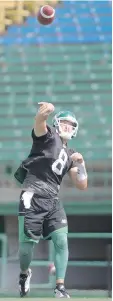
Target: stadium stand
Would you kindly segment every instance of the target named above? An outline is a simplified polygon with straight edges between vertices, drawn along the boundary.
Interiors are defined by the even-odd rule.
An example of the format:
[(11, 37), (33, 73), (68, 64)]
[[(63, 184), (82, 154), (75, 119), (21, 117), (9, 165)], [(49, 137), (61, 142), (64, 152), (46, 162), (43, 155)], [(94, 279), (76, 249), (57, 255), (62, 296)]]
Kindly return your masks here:
[[(106, 247), (111, 236), (106, 219), (103, 221), (104, 227), (100, 227), (103, 233), (98, 233), (100, 217), (102, 213), (105, 218), (111, 214), (111, 98), (111, 1), (0, 1), (0, 112), (0, 183), (1, 191), (0, 213), (7, 218), (4, 224), (5, 230), (1, 229), (0, 239), (2, 242), (4, 253), (2, 256), (2, 275), (0, 285), (3, 288), (6, 279), (6, 273), (7, 259), (9, 264), (8, 279), (8, 283), (9, 287), (15, 289), (16, 285), (17, 269), (18, 269), (16, 248), (18, 248), (17, 235), (17, 203), (20, 189), (14, 189), (15, 184), (12, 179), (15, 168), (28, 154), (30, 150), (31, 144), (30, 132), (33, 125), (33, 119), (37, 109), (37, 101), (51, 101), (55, 104), (56, 112), (65, 108), (71, 110), (75, 113), (79, 123), (79, 132), (77, 138), (71, 141), (70, 145), (83, 154), (88, 166), (89, 187), (84, 195), (72, 188), (66, 178), (65, 189), (61, 190), (61, 194), (66, 205), (67, 214), (71, 215), (70, 226), (73, 215), (73, 224), (77, 223), (82, 225), (84, 222), (86, 232), (91, 232), (86, 234), (85, 246), (87, 243), (86, 239), (92, 238), (90, 246), (84, 256), (84, 248), (78, 248), (78, 253), (76, 261), (69, 262), (69, 266), (86, 267), (97, 267), (97, 279), (96, 288), (101, 278), (100, 268), (107, 266), (106, 258), (99, 256), (98, 262), (94, 254), (94, 263), (92, 259), (90, 252), (91, 247), (95, 253), (95, 238), (99, 239), (99, 244), (103, 237), (106, 241), (100, 250), (100, 254), (106, 253)], [(54, 23), (50, 26), (44, 27), (38, 24), (36, 16), (37, 10), (42, 3), (44, 4), (48, 2), (56, 7), (56, 17)], [(34, 287), (45, 288), (51, 287), (51, 278), (48, 285), (41, 275), (42, 267), (35, 278), (38, 281), (43, 281), (39, 285), (35, 284)], [(43, 259), (32, 264), (45, 267), (48, 267), (48, 260), (43, 256), (43, 247), (36, 258)], [(71, 233), (70, 238), (76, 239), (76, 246), (79, 233)], [(51, 244), (47, 257), (52, 260)], [(95, 216), (97, 222), (94, 222), (94, 228), (90, 227)], [(88, 278), (92, 288), (91, 278), (89, 270)], [(73, 278), (72, 286), (75, 286), (75, 275)], [(8, 259), (7, 256), (7, 235), (8, 237)], [(82, 283), (84, 287), (84, 280), (87, 278), (86, 273)], [(80, 280), (84, 274), (81, 269)], [(13, 277), (9, 277), (12, 270)], [(84, 239), (84, 233), (80, 234)], [(8, 189), (9, 185), (13, 189)], [(71, 259), (75, 259), (74, 254)], [(78, 281), (78, 274), (76, 281)]]
[[(0, 86), (1, 102), (0, 117), (1, 129), (0, 134), (1, 160), (7, 159), (7, 152), (9, 149), (9, 159), (13, 159), (14, 156), (13, 151), (17, 150), (15, 160), (19, 160), (28, 153), (30, 146), (29, 134), (33, 121), (33, 116), (36, 111), (37, 102), (45, 100), (49, 101), (51, 99), (56, 105), (57, 110), (67, 107), (69, 102), (71, 110), (75, 112), (79, 120), (80, 126), (79, 135), (77, 139), (77, 148), (85, 152), (85, 157), (94, 159), (105, 158), (110, 158), (111, 154), (110, 133), (111, 115), (110, 98), (111, 82), (110, 65), (111, 61), (110, 46), (108, 46), (108, 55), (106, 59), (103, 53), (102, 46), (93, 45), (89, 47), (85, 46), (80, 46), (71, 45), (65, 47), (63, 51), (57, 46), (53, 49), (49, 46), (39, 49), (38, 50), (37, 46), (19, 49), (13, 49), (9, 58), (10, 51), (5, 50), (4, 58), (4, 62), (1, 62), (5, 65), (1, 71), (1, 79)], [(102, 154), (101, 150), (105, 145), (105, 150)], [(99, 149), (95, 154), (95, 147)], [(24, 152), (23, 156), (20, 151)]]
[[(111, 159), (111, 141), (110, 137), (111, 133), (110, 129), (111, 119), (111, 41), (111, 22), (110, 17), (111, 9), (108, 1), (104, 2), (102, 12), (100, 2), (76, 2), (71, 1), (71, 5), (67, 2), (63, 3), (60, 7), (56, 9), (56, 20), (54, 25), (47, 28), (40, 26), (34, 16), (30, 16), (23, 25), (13, 25), (9, 27), (5, 35), (0, 37), (0, 66), (0, 121), (1, 125), (0, 136), (0, 154), (1, 160), (16, 160), (21, 160), (28, 154), (31, 143), (29, 136), (29, 132), (33, 121), (32, 117), (35, 113), (38, 100), (52, 100), (56, 105), (57, 110), (67, 107), (70, 102), (70, 107), (76, 114), (80, 124), (80, 128), (79, 135), (77, 139), (77, 148), (84, 153), (85, 157), (93, 159), (107, 158)], [(54, 47), (47, 45), (52, 43)]]
[[(10, 21), (14, 22), (13, 14), (21, 16), (21, 24), (15, 24), (8, 26), (5, 35), (0, 35), (0, 139), (0, 160), (5, 163), (5, 170), (9, 177), (16, 165), (28, 155), (31, 145), (30, 131), (33, 125), (33, 118), (35, 114), (37, 106), (37, 102), (42, 100), (55, 102), (56, 111), (70, 107), (70, 110), (74, 111), (79, 122), (79, 134), (76, 141), (72, 140), (71, 145), (84, 154), (85, 159), (98, 164), (98, 169), (107, 159), (110, 163), (111, 155), (111, 17), (111, 7), (108, 1), (85, 2), (83, 1), (77, 2), (63, 2), (56, 7), (56, 18), (53, 25), (45, 27), (37, 24), (36, 13), (37, 1), (25, 1), (24, 5), (20, 0), (15, 6), (15, 1), (5, 1), (0, 1), (5, 12), (5, 19), (10, 15)], [(109, 183), (109, 179), (108, 174), (103, 173), (104, 181)], [(0, 170), (3, 174), (3, 166)], [(93, 176), (91, 172), (91, 178), (93, 182)], [(24, 17), (30, 14), (29, 18)], [(53, 1), (55, 5), (57, 1)]]

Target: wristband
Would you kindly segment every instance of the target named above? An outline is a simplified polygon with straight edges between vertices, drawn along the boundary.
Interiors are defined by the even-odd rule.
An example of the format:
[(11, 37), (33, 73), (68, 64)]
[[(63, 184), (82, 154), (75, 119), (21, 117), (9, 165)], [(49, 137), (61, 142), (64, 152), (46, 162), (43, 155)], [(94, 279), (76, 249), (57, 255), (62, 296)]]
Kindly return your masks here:
[(77, 174), (77, 179), (78, 181), (82, 181), (86, 179), (87, 179), (87, 174), (85, 166), (85, 162), (84, 161), (81, 163), (76, 162), (76, 165), (78, 169)]

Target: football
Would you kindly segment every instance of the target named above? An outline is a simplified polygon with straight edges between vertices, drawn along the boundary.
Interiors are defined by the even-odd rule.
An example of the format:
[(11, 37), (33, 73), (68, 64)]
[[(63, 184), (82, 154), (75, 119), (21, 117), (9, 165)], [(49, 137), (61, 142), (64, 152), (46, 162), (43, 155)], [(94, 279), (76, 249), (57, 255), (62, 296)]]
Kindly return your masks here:
[(38, 14), (37, 18), (40, 24), (44, 25), (48, 25), (52, 23), (54, 19), (55, 14), (55, 10), (50, 6), (48, 5), (44, 5), (46, 6), (42, 6), (39, 11)]

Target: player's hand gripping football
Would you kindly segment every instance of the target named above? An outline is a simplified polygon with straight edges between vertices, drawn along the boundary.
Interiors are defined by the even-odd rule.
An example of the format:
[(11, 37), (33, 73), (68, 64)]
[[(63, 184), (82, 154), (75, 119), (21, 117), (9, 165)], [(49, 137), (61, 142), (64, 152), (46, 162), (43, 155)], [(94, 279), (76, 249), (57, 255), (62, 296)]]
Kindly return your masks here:
[(81, 164), (81, 162), (82, 164), (84, 160), (82, 155), (80, 153), (76, 152), (77, 153), (73, 153), (71, 156), (72, 160), (75, 162), (77, 162)]
[(53, 104), (51, 103), (44, 102), (40, 102), (38, 103), (40, 107), (38, 111), (38, 113), (41, 115), (39, 116), (45, 117), (52, 113), (55, 109)]

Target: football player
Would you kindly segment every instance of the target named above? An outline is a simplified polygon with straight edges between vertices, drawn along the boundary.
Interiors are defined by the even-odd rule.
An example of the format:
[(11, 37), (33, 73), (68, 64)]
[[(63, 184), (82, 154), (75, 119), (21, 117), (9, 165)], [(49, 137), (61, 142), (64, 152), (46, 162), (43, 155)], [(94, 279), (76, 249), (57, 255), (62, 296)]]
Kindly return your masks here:
[(87, 189), (87, 174), (84, 160), (81, 154), (70, 149), (69, 149), (67, 144), (69, 139), (76, 137), (78, 129), (78, 123), (73, 112), (65, 111), (60, 112), (54, 116), (52, 127), (47, 124), (48, 117), (55, 109), (53, 104), (44, 102), (39, 104), (39, 109), (36, 115), (32, 132), (33, 144), (29, 155), (27, 159), (23, 161), (21, 165), (17, 171), (15, 176), (23, 185), (20, 197), (19, 210), (19, 215), (18, 219), (19, 223), (19, 251), (20, 269), (19, 282), (20, 296), (23, 297), (30, 291), (30, 281), (32, 274), (30, 267), (30, 265), (32, 258), (34, 244), (39, 242), (41, 235), (42, 235), (44, 239), (52, 239), (54, 245), (55, 253), (56, 287), (54, 291), (55, 297), (60, 298), (71, 298), (65, 288), (64, 283), (68, 260), (68, 226), (66, 214), (58, 196), (60, 185), (65, 174), (68, 173), (75, 187), (81, 190)]

